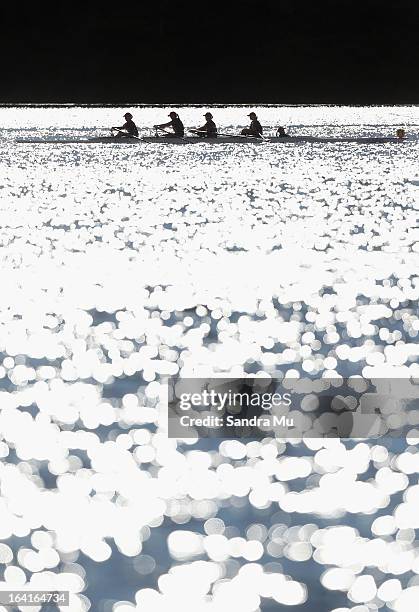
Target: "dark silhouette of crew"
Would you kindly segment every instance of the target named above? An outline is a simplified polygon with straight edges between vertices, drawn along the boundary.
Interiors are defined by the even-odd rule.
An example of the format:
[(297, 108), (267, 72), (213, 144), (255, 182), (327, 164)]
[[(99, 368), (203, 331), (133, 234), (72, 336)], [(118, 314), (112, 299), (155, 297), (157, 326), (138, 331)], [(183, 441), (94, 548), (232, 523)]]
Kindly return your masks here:
[(180, 138), (184, 136), (184, 126), (177, 113), (173, 111), (169, 113), (170, 121), (166, 123), (162, 124), (154, 125), (154, 129), (164, 129), (168, 127), (173, 129), (173, 133), (165, 133), (165, 137), (176, 137)]
[(196, 129), (190, 130), (201, 137), (206, 137), (213, 138), (217, 137), (217, 126), (213, 120), (213, 116), (210, 112), (206, 112), (204, 116), (206, 120), (204, 125)]
[(119, 127), (112, 127), (111, 130), (118, 130), (117, 137), (138, 137), (138, 130), (136, 125), (133, 120), (133, 117), (131, 113), (127, 112), (124, 116), (126, 121), (124, 125)]
[(260, 138), (262, 137), (263, 129), (257, 118), (256, 113), (252, 112), (248, 115), (251, 120), (249, 128), (246, 128), (241, 131), (241, 134), (245, 136), (251, 136)]
[(289, 136), (286, 132), (284, 127), (282, 126), (278, 126), (276, 133), (276, 136), (279, 137), (289, 137)]

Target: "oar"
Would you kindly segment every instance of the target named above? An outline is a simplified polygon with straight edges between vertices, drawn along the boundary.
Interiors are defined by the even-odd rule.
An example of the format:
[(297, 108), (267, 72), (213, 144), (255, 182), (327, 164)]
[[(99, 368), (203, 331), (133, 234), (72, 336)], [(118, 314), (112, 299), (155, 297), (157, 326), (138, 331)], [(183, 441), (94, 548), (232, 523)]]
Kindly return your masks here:
[(259, 136), (254, 135), (250, 135), (240, 134), (240, 137), (245, 138), (249, 138), (257, 140), (261, 139), (265, 141), (268, 140), (266, 137), (261, 134), (257, 135)]
[(257, 138), (261, 138), (263, 140), (267, 140), (267, 138), (262, 134), (257, 135), (259, 136), (254, 136), (250, 135), (250, 137)]
[[(213, 136), (218, 137), (232, 137), (236, 138), (237, 137), (258, 139), (258, 137), (257, 136), (238, 134), (224, 134), (217, 132), (218, 133)], [(195, 134), (207, 134), (207, 131), (205, 130), (189, 129), (188, 131)], [(265, 136), (261, 135), (260, 134), (260, 138), (263, 140), (268, 140)]]
[(269, 138), (266, 137), (261, 134), (258, 136), (253, 135), (237, 134), (222, 134), (218, 133), (218, 136), (230, 137), (237, 138), (248, 138), (252, 139), (252, 138), (256, 140), (260, 138), (261, 139), (269, 142)]
[(214, 138), (221, 135), (218, 133), (219, 132), (207, 134), (209, 133), (205, 130), (200, 130), (192, 128), (193, 129), (188, 129), (188, 131), (194, 134), (199, 135), (205, 136), (209, 138)]
[(155, 127), (156, 135), (158, 137), (157, 131), (160, 130), (162, 132), (171, 136), (174, 136), (180, 138), (181, 138), (180, 136), (176, 136), (174, 134), (173, 132), (170, 132), (164, 129), (165, 128)]
[(124, 134), (125, 137), (134, 138), (140, 140), (142, 139), (138, 136), (133, 135), (129, 134), (126, 132), (118, 128), (114, 128), (110, 130), (112, 131), (110, 132), (116, 131), (120, 133)]
[(231, 137), (236, 138), (245, 138), (257, 140), (261, 140), (268, 141), (269, 139), (262, 135), (258, 136), (251, 135), (237, 134), (219, 134), (219, 136)]

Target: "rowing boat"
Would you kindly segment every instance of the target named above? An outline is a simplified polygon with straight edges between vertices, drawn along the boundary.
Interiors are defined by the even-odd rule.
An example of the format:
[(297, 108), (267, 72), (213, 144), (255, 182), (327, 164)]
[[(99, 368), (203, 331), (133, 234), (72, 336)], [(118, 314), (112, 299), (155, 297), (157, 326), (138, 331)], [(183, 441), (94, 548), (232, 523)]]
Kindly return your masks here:
[(292, 143), (345, 143), (368, 144), (398, 143), (407, 140), (394, 137), (327, 137), (305, 136), (271, 137), (260, 138), (252, 137), (220, 135), (218, 138), (203, 138), (191, 136), (187, 136), (182, 138), (174, 137), (151, 136), (138, 138), (95, 137), (86, 139), (77, 138), (71, 139), (36, 138), (20, 139), (16, 142), (30, 144), (116, 144), (121, 145), (147, 143), (156, 143), (169, 145), (180, 144), (219, 144), (232, 143), (236, 144), (251, 143), (257, 144), (268, 143), (279, 143), (283, 144)]
[(176, 142), (176, 144), (187, 143), (209, 143), (213, 144), (234, 143), (283, 143), (315, 142), (324, 143), (330, 142), (333, 143), (343, 142), (354, 143), (367, 143), (371, 144), (375, 143), (398, 142), (401, 140), (395, 137), (345, 137), (320, 137), (310, 136), (266, 137), (262, 138), (239, 136), (220, 136), (217, 138), (208, 138), (190, 137), (178, 138), (156, 137), (143, 137), (141, 141), (153, 143), (151, 142), (170, 144)]

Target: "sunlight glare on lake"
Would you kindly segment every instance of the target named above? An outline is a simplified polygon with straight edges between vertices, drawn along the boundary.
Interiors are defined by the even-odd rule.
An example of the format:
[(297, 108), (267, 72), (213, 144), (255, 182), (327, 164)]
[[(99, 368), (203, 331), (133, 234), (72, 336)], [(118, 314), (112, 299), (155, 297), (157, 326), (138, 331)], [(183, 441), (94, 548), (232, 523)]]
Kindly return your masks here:
[[(195, 439), (168, 439), (166, 377), (278, 376), (419, 378), (419, 319), (418, 140), (383, 144), (325, 143), (196, 144), (190, 145), (16, 144), (14, 138), (36, 134), (95, 136), (117, 120), (122, 109), (0, 109), (4, 131), (0, 145), (1, 283), (0, 310), (0, 589), (28, 588), (71, 591), (71, 611), (227, 612), (232, 603), (239, 612), (258, 612), (284, 606), (297, 610), (326, 609), (318, 589), (335, 610), (377, 610), (389, 603), (395, 612), (413, 612), (417, 601), (419, 567), (414, 530), (419, 528), (418, 410), (398, 417), (389, 405), (385, 411), (389, 433), (406, 426), (408, 434), (378, 441), (301, 438), (287, 441), (267, 435), (263, 440), (213, 440), (205, 447)], [(265, 126), (290, 125), (295, 134), (393, 135), (397, 124), (414, 134), (419, 117), (417, 108), (260, 107), (258, 114)], [(224, 130), (236, 131), (246, 123), (247, 108), (214, 108)], [(140, 126), (154, 124), (167, 109), (132, 109)], [(191, 126), (203, 112), (200, 107), (178, 110)], [(111, 573), (121, 566), (130, 576), (126, 586)], [(301, 407), (308, 416), (317, 406), (314, 394)]]

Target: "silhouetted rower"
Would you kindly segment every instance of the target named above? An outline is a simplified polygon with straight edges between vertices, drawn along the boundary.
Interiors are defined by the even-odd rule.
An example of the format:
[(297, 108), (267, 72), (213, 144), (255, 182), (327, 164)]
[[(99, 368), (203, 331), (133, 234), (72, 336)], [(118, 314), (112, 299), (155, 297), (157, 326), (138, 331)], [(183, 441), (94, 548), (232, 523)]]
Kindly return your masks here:
[(177, 113), (173, 111), (169, 113), (170, 121), (164, 124), (154, 125), (154, 129), (163, 129), (170, 126), (173, 130), (173, 134), (168, 132), (166, 135), (168, 137), (184, 137), (184, 126)]
[(191, 131), (197, 134), (202, 137), (206, 137), (213, 138), (217, 137), (217, 126), (213, 120), (213, 116), (210, 112), (206, 112), (204, 116), (207, 122), (202, 126), (198, 128)]
[(132, 114), (128, 112), (129, 113), (125, 113), (124, 117), (126, 121), (124, 125), (119, 127), (112, 127), (111, 130), (119, 130), (117, 137), (138, 137), (138, 130), (136, 124), (134, 123)]
[(241, 131), (241, 134), (247, 136), (259, 137), (260, 138), (262, 137), (263, 129), (257, 118), (256, 113), (252, 112), (248, 115), (251, 120), (251, 122), (249, 128), (246, 128)]

